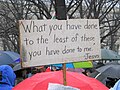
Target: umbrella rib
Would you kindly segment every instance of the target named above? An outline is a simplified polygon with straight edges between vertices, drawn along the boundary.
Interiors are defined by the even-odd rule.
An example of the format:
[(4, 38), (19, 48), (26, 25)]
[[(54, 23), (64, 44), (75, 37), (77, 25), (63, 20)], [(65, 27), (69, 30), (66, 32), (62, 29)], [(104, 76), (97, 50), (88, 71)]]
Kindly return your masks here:
[(96, 79), (102, 74), (100, 73), (94, 78)]

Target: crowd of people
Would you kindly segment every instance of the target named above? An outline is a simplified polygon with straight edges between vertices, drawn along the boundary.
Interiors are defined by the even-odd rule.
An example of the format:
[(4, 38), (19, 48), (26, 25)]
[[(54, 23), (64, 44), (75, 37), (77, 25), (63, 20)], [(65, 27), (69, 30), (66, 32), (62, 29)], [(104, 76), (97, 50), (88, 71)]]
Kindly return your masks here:
[[(36, 67), (26, 68), (19, 71), (14, 72), (11, 66), (7, 65), (1, 65), (0, 68), (0, 90), (12, 90), (12, 86), (13, 87), (23, 80), (30, 77), (35, 74), (37, 73), (48, 72), (62, 70), (62, 69), (61, 67), (51, 66), (44, 66)], [(120, 84), (118, 84), (119, 79), (115, 78), (109, 78), (109, 76), (106, 80), (106, 85), (109, 89), (110, 87), (110, 90), (118, 90), (120, 89)], [(92, 68), (88, 68), (83, 71), (85, 72), (81, 72), (85, 75), (88, 76), (92, 75), (90, 74), (96, 71)], [(115, 89), (116, 87), (119, 88), (119, 89)], [(116, 84), (117, 82), (117, 85), (114, 84)], [(118, 85), (118, 87), (116, 86)]]

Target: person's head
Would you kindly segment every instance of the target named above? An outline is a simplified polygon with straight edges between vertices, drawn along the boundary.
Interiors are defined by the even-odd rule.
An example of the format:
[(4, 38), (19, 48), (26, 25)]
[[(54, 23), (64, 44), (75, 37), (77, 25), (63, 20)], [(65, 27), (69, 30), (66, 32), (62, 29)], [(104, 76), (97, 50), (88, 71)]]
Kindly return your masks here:
[(54, 66), (52, 66), (52, 71), (57, 71), (57, 68)]
[(0, 78), (1, 76), (0, 81), (1, 83), (5, 83), (11, 86), (14, 86), (15, 84), (16, 75), (15, 74), (12, 68), (8, 65), (1, 65), (0, 68)]
[(86, 71), (85, 72), (87, 76), (91, 76), (90, 75), (92, 72), (92, 70), (88, 68), (84, 70)]

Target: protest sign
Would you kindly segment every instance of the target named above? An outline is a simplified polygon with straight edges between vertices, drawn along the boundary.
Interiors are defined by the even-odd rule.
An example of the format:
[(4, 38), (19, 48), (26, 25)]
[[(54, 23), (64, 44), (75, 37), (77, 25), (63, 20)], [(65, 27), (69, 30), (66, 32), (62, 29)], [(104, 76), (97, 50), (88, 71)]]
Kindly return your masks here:
[(71, 19), (67, 20), (21, 20), (19, 21), (20, 35), (20, 51), (22, 62), (23, 67), (37, 66), (42, 65), (54, 64), (72, 62), (83, 61), (92, 60), (96, 60), (101, 58), (100, 45), (99, 20), (97, 19)]

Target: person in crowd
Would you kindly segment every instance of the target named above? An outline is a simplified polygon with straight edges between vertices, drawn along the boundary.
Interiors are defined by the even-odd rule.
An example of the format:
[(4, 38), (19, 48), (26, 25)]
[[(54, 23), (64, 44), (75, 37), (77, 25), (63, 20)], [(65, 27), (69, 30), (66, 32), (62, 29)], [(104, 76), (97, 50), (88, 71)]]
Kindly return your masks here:
[(51, 72), (51, 68), (49, 67), (47, 67), (45, 71), (46, 72)]
[[(115, 78), (107, 77), (106, 84), (106, 85), (108, 88), (112, 88), (118, 80), (119, 79)], [(115, 90), (116, 90), (116, 89), (115, 88)]]
[(52, 71), (57, 71), (57, 70), (56, 66), (52, 66), (51, 70), (52, 68)]
[(12, 88), (13, 88), (15, 84), (16, 76), (12, 68), (13, 67), (11, 67), (8, 65), (1, 65), (0, 68), (0, 90), (12, 90)]
[(84, 72), (81, 72), (87, 76), (91, 76), (89, 75), (93, 72), (92, 69), (88, 68), (86, 68)]
[(110, 88), (110, 90), (120, 90), (120, 80), (118, 80), (113, 87)]
[(27, 69), (25, 69), (22, 71), (22, 75), (23, 79), (26, 79), (27, 77)]

